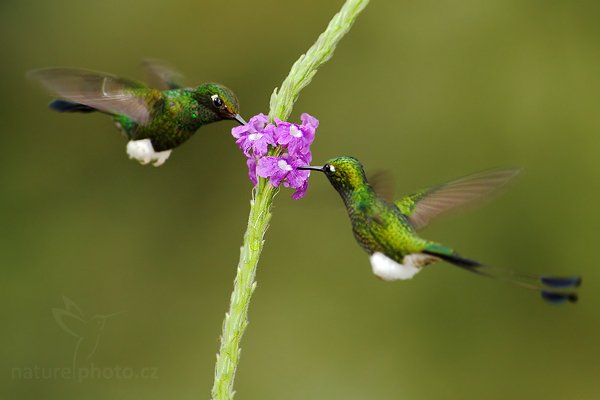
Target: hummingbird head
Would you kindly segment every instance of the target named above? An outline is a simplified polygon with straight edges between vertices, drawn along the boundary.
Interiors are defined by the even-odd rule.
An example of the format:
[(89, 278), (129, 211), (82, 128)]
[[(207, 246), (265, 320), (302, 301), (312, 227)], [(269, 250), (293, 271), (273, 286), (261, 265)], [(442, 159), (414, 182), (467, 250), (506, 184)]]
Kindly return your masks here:
[(306, 170), (314, 170), (323, 172), (329, 180), (333, 187), (339, 192), (343, 194), (356, 189), (362, 186), (367, 182), (363, 167), (361, 163), (356, 158), (347, 156), (343, 156), (328, 160), (326, 164), (322, 166), (316, 166), (300, 167), (297, 169)]
[(199, 97), (198, 100), (201, 104), (207, 108), (212, 115), (214, 121), (225, 119), (233, 119), (245, 126), (246, 122), (239, 114), (239, 103), (235, 94), (229, 88), (217, 83), (206, 83), (199, 86), (196, 90)]

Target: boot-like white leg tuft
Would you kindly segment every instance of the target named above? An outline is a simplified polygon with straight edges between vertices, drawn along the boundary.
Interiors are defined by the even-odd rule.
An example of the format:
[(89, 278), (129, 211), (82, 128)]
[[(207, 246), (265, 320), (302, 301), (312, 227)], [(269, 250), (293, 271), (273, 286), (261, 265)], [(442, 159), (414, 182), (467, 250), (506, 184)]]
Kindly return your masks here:
[[(373, 273), (380, 278), (387, 281), (402, 280), (411, 279), (415, 274), (419, 272), (421, 268), (411, 263), (401, 264), (390, 258), (384, 254), (376, 251), (370, 258)], [(404, 261), (408, 260), (406, 256), (403, 260)]]
[(148, 163), (152, 162), (155, 167), (161, 166), (169, 157), (172, 150), (168, 150), (160, 152), (156, 152), (153, 147), (150, 139), (142, 139), (140, 140), (132, 140), (127, 143), (126, 151), (130, 158), (137, 160), (143, 165), (147, 165)]

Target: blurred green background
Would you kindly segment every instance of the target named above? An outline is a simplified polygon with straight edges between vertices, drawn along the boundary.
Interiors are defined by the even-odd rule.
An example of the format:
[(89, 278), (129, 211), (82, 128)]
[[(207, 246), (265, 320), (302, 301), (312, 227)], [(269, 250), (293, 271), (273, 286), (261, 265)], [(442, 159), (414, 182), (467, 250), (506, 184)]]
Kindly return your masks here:
[[(373, 1), (297, 103), (292, 119), (307, 111), (322, 120), (313, 150), (316, 163), (343, 153), (360, 158), (371, 171), (382, 168), (393, 170), (399, 194), (494, 166), (521, 166), (524, 172), (510, 190), (481, 209), (447, 218), (431, 226), (423, 235), (454, 247), (467, 256), (521, 271), (583, 274), (585, 282), (577, 306), (551, 307), (527, 291), (473, 276), (443, 263), (433, 266), (409, 282), (385, 283), (373, 277), (367, 257), (355, 243), (341, 201), (322, 176), (313, 176), (306, 199), (294, 202), (288, 189), (278, 195), (261, 263), (236, 385), (238, 399), (600, 399), (599, 226), (600, 78), (600, 3), (591, 1), (503, 0), (477, 1)], [(251, 194), (244, 161), (229, 133), (234, 124), (228, 121), (204, 127), (160, 168), (142, 167), (125, 156), (125, 142), (107, 117), (100, 115), (60, 115), (45, 108), (51, 96), (23, 76), (28, 69), (50, 66), (82, 67), (140, 79), (139, 61), (146, 57), (165, 59), (185, 73), (189, 84), (218, 80), (237, 91), (245, 118), (268, 110), (268, 97), (341, 6), (342, 1), (120, 1), (84, 2), (71, 0), (30, 2), (5, 0), (0, 5), (0, 43), (3, 58), (1, 106), (0, 287), (0, 399), (208, 399), (221, 324), (228, 303)], [(63, 376), (48, 376), (50, 369), (70, 368), (77, 340), (56, 322), (52, 309), (65, 309), (63, 295), (75, 303), (86, 321), (96, 315), (123, 312), (107, 320), (93, 355), (79, 366), (101, 369), (103, 375), (77, 382)], [(123, 380), (111, 375), (119, 367), (141, 376)], [(90, 341), (96, 340), (94, 324), (81, 322)], [(26, 374), (38, 367), (38, 378)]]

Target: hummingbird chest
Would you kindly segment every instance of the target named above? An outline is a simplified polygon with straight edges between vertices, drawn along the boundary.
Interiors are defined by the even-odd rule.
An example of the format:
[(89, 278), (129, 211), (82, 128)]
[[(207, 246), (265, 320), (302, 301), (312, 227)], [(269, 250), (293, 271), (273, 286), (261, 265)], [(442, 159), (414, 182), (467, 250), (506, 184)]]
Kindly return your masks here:
[(399, 211), (395, 210), (387, 204), (362, 205), (359, 203), (357, 207), (352, 207), (348, 209), (349, 216), (352, 222), (353, 233), (355, 238), (358, 243), (368, 254), (372, 254), (376, 252), (381, 252), (397, 260), (402, 260), (404, 256), (420, 251), (416, 238), (414, 230)]

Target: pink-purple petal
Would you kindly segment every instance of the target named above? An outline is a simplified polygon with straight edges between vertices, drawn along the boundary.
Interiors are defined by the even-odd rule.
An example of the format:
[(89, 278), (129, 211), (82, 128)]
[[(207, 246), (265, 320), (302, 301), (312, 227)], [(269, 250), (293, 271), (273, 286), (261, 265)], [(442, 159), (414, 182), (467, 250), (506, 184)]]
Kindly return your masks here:
[[(298, 199), (303, 197), (307, 189), (310, 172), (296, 169), (299, 167), (309, 165), (312, 159), (310, 147), (315, 137), (315, 131), (319, 124), (319, 120), (305, 113), (300, 116), (303, 124), (294, 124), (276, 119), (274, 124), (268, 123), (268, 116), (261, 114), (252, 117), (246, 125), (233, 128), (231, 132), (237, 144), (247, 157), (248, 174), (252, 183), (256, 186), (258, 176), (269, 179), (270, 184), (274, 186), (281, 185), (295, 189), (292, 199)], [(282, 150), (287, 151), (279, 157), (267, 155), (272, 146), (277, 146)]]
[(294, 200), (298, 200), (304, 197), (305, 193), (306, 193), (308, 185), (308, 180), (306, 180), (303, 185), (296, 189), (292, 196), (293, 201)]
[(314, 117), (313, 117), (307, 113), (303, 113), (300, 117), (303, 125), (309, 125), (313, 127), (313, 131), (317, 129), (319, 125), (319, 120)]
[(248, 158), (247, 161), (248, 172), (249, 178), (253, 184), (255, 187), (258, 181), (257, 179), (256, 168), (256, 159), (252, 158)]
[(272, 156), (267, 156), (259, 159), (257, 169), (257, 174), (262, 177), (267, 178), (276, 173), (278, 168), (277, 163), (280, 158)]

